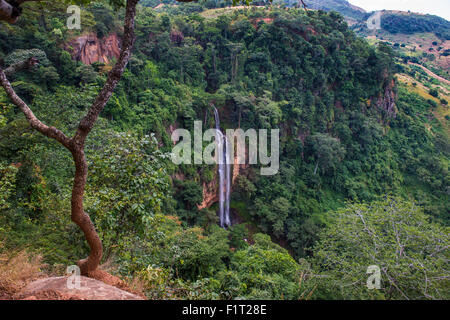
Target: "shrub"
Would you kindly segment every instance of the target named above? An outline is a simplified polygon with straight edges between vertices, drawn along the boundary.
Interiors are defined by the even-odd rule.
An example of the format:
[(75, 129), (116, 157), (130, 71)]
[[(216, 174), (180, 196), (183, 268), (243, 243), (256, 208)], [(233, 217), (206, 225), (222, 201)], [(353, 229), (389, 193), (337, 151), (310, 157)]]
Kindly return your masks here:
[[(328, 291), (331, 298), (338, 299), (449, 299), (448, 280), (449, 274), (447, 266), (449, 255), (447, 248), (449, 239), (448, 228), (429, 221), (429, 217), (415, 203), (397, 198), (389, 198), (367, 204), (353, 204), (333, 214), (333, 221), (321, 235), (315, 250), (315, 266), (322, 270), (323, 286), (319, 288), (322, 293)], [(366, 276), (367, 267), (377, 265), (381, 271), (381, 288), (377, 290), (368, 290), (366, 283), (368, 276)]]
[(435, 89), (430, 89), (429, 92), (430, 95), (434, 97), (438, 97), (439, 95), (438, 91)]

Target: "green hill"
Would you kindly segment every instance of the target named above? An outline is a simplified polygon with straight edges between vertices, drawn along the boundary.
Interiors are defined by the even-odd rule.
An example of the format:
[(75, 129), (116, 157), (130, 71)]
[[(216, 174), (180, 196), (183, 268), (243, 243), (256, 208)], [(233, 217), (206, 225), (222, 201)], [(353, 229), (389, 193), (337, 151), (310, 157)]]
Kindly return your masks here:
[(362, 19), (366, 16), (366, 11), (363, 9), (358, 7), (351, 4), (345, 0), (305, 0), (305, 3), (309, 8), (319, 10), (331, 11), (333, 10), (339, 12), (344, 15), (344, 16), (358, 21)]
[(426, 14), (427, 15), (405, 12), (387, 11), (383, 13), (381, 21), (381, 27), (386, 30), (394, 34), (398, 33), (407, 34), (430, 32), (435, 33), (440, 38), (444, 40), (450, 40), (450, 22), (438, 16)]

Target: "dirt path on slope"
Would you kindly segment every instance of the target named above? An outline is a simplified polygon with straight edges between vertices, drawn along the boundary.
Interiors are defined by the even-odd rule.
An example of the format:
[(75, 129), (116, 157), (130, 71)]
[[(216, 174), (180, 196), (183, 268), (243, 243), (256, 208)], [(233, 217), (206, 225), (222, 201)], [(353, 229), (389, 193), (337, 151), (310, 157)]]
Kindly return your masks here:
[(430, 76), (438, 80), (439, 81), (443, 82), (448, 85), (450, 85), (450, 81), (442, 77), (437, 75), (427, 68), (419, 64), (414, 63), (410, 62), (408, 64), (420, 67)]

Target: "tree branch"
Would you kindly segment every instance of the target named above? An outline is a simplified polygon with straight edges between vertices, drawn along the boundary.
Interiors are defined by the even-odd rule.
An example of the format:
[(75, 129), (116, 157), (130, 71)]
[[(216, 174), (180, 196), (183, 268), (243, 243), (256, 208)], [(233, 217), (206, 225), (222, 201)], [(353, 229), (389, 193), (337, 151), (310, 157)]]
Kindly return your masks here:
[(33, 57), (30, 58), (16, 63), (15, 63), (10, 66), (4, 70), (5, 75), (8, 77), (12, 76), (15, 73), (24, 69), (28, 69), (34, 66), (39, 63), (39, 62), (40, 61)]
[(121, 51), (118, 60), (108, 75), (107, 81), (97, 96), (94, 102), (80, 122), (76, 132), (70, 143), (70, 149), (72, 153), (76, 168), (72, 192), (71, 205), (71, 218), (80, 228), (83, 232), (89, 245), (91, 250), (87, 259), (79, 260), (78, 265), (83, 275), (94, 277), (98, 270), (96, 270), (101, 260), (103, 252), (102, 243), (89, 216), (84, 210), (83, 199), (87, 176), (88, 169), (84, 152), (84, 147), (87, 136), (92, 129), (97, 119), (113, 92), (124, 71), (130, 56), (135, 39), (134, 32), (134, 21), (136, 13), (136, 6), (139, 0), (127, 0), (124, 27), (124, 33)]
[(139, 0), (128, 0), (126, 6), (126, 12), (124, 26), (124, 35), (122, 41), (122, 48), (118, 60), (111, 71), (109, 72), (107, 80), (104, 86), (85, 116), (80, 122), (76, 133), (73, 139), (79, 144), (83, 144), (87, 136), (91, 130), (97, 119), (113, 92), (124, 71), (130, 56), (135, 39), (134, 30), (134, 23), (136, 12), (136, 6)]
[(302, 0), (300, 0), (301, 3), (305, 11), (308, 11), (307, 7), (304, 1)]
[[(34, 114), (28, 106), (15, 92), (10, 83), (6, 77), (5, 73), (0, 67), (0, 82), (6, 92), (8, 96), (11, 100), (24, 114), (31, 127), (42, 133), (44, 135), (51, 138), (55, 139), (68, 149), (71, 141), (63, 132), (56, 128), (51, 126), (50, 127), (41, 122)], [(31, 59), (25, 60), (27, 61)]]

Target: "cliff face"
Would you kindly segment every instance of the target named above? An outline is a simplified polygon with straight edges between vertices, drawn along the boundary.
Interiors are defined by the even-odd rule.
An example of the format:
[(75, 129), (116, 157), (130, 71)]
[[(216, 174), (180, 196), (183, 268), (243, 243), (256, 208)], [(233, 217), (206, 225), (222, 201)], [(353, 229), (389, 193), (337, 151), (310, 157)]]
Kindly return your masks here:
[(384, 95), (380, 95), (377, 100), (376, 103), (377, 107), (385, 111), (388, 118), (395, 118), (398, 112), (398, 110), (395, 101), (396, 103), (395, 83), (393, 79), (385, 88)]
[(100, 39), (94, 34), (88, 34), (72, 39), (67, 45), (68, 50), (71, 54), (73, 59), (80, 61), (87, 65), (89, 65), (95, 62), (99, 62), (107, 64), (114, 58), (118, 58), (120, 53), (120, 41), (116, 33), (114, 33), (104, 38)]
[[(210, 206), (219, 201), (219, 185), (218, 172), (216, 167), (214, 177), (209, 183), (203, 183), (203, 199), (202, 203), (197, 206), (199, 210), (210, 207)], [(232, 177), (231, 192), (236, 179), (238, 177), (241, 171), (249, 166), (245, 164), (237, 164), (238, 159), (235, 155), (232, 171), (231, 173)]]
[(202, 195), (203, 195), (203, 199), (201, 203), (196, 207), (200, 210), (201, 210), (205, 208), (209, 208), (214, 203), (219, 201), (219, 182), (217, 169), (216, 168), (215, 173), (213, 179), (208, 183), (204, 182), (202, 186), (203, 190)]

